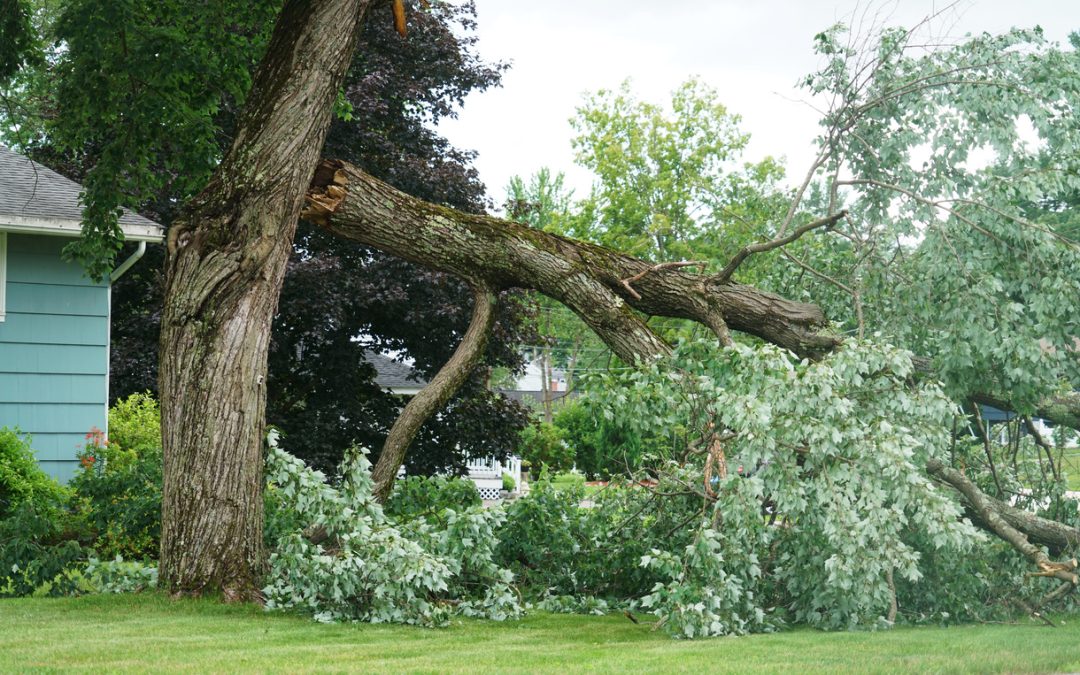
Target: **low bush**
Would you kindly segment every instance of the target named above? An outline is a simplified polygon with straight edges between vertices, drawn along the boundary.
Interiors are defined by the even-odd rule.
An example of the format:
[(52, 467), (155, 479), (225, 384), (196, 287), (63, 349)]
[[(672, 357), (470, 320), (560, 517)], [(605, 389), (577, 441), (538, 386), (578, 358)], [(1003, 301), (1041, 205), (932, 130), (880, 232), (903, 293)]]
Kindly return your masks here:
[[(688, 544), (693, 522), (700, 511), (700, 501), (683, 498), (658, 498), (656, 492), (629, 482), (615, 482), (590, 497), (590, 505), (582, 507), (586, 492), (580, 484), (557, 486), (549, 479), (543, 478), (531, 485), (530, 494), (507, 506), (507, 519), (498, 532), (497, 561), (513, 571), (524, 592), (537, 603), (551, 596), (572, 596), (584, 599), (603, 599), (607, 604), (623, 606), (648, 594), (663, 576), (642, 565), (642, 558), (656, 548), (675, 550)], [(577, 603), (591, 609), (590, 603)], [(660, 489), (671, 490), (666, 484)]]
[(553, 424), (545, 422), (535, 422), (522, 429), (521, 436), (520, 451), (522, 459), (538, 472), (545, 468), (553, 472), (562, 472), (573, 468), (575, 459), (573, 448), (564, 439), (562, 430)]
[(410, 476), (396, 481), (391, 494), (384, 507), (385, 514), (396, 520), (407, 521), (417, 517), (441, 512), (448, 509), (459, 511), (480, 506), (482, 501), (474, 483), (468, 479), (437, 476)]
[(29, 504), (35, 512), (44, 513), (58, 508), (68, 500), (69, 492), (42, 470), (36, 460), (30, 445), (30, 439), (17, 431), (5, 427), (0, 429), (0, 520), (7, 518), (15, 512), (24, 504)]
[(30, 501), (25, 501), (12, 513), (0, 521), (0, 596), (19, 596), (35, 594), (54, 595), (67, 595), (86, 591), (77, 570), (86, 561), (88, 550), (80, 543), (78, 531), (72, 527), (75, 521), (63, 510), (53, 505), (42, 508)]
[(80, 542), (86, 537), (80, 522), (68, 510), (71, 492), (46, 474), (39, 466), (30, 447), (28, 438), (15, 431), (0, 428), (0, 596), (30, 595), (46, 585), (45, 594), (63, 594), (73, 591), (78, 586), (77, 579), (64, 573), (73, 563), (85, 559), (86, 551)]
[(157, 402), (148, 394), (135, 394), (117, 402), (109, 412), (110, 435), (107, 441), (98, 433), (88, 434), (86, 445), (80, 454), (82, 467), (70, 484), (77, 494), (76, 508), (95, 533), (94, 550), (103, 558), (110, 559), (119, 556), (131, 560), (156, 558), (159, 549), (162, 470), (160, 414)]

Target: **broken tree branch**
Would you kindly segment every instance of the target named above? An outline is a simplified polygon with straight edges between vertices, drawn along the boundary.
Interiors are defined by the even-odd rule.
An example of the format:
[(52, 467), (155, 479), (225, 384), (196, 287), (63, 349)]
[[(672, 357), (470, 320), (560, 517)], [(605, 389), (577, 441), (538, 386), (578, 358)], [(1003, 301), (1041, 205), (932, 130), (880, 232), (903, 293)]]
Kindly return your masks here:
[[(677, 268), (653, 269), (656, 265), (600, 246), (555, 235), (489, 216), (462, 213), (408, 196), (345, 162), (325, 160), (316, 168), (303, 217), (331, 232), (416, 263), (466, 279), (481, 279), (495, 291), (515, 287), (538, 291), (569, 306), (623, 360), (629, 364), (667, 354), (670, 348), (637, 314), (688, 319), (706, 325), (724, 345), (730, 343), (729, 329), (745, 332), (809, 358), (819, 358), (842, 344), (843, 337), (830, 332), (823, 311), (814, 304), (795, 302), (754, 287), (685, 272)], [(1035, 414), (1045, 419), (1080, 430), (1080, 393), (1065, 393), (1041, 401)], [(971, 395), (977, 401), (1015, 410), (1000, 398), (980, 393)], [(621, 282), (639, 276), (630, 290)], [(930, 367), (928, 359), (918, 359), (920, 370)]]
[[(689, 319), (711, 328), (722, 340), (728, 328), (746, 332), (807, 357), (819, 357), (835, 348), (842, 339), (830, 333), (822, 310), (813, 305), (791, 301), (746, 285), (724, 283), (675, 268), (654, 269), (654, 264), (599, 246), (562, 237), (489, 216), (466, 214), (411, 197), (341, 161), (324, 161), (316, 171), (304, 217), (332, 233), (371, 246), (413, 262), (464, 278), (482, 279), (495, 291), (513, 287), (536, 290), (570, 307), (624, 362), (634, 363), (670, 353), (670, 348), (637, 314)], [(621, 281), (640, 275), (631, 294)]]
[[(1075, 586), (1080, 583), (1080, 577), (1076, 572), (1079, 563), (1075, 558), (1060, 562), (1052, 561), (1040, 547), (1032, 544), (1025, 531), (1029, 523), (1041, 520), (1032, 514), (1015, 522), (1009, 522), (1001, 512), (1000, 503), (986, 495), (969, 479), (960, 472), (936, 459), (932, 459), (927, 462), (926, 468), (929, 474), (946, 483), (961, 493), (968, 505), (977, 516), (980, 524), (1008, 543), (1039, 569), (1031, 575), (1055, 578)], [(1080, 531), (1075, 534), (1080, 539)]]
[(457, 391), (471, 373), (481, 358), (494, 323), (497, 294), (482, 282), (472, 282), (474, 305), (469, 327), (455, 351), (427, 386), (411, 398), (397, 418), (388, 435), (378, 459), (372, 470), (372, 478), (375, 484), (374, 495), (379, 502), (385, 502), (389, 496), (396, 476), (405, 458), (409, 446), (426, 420), (441, 409)]

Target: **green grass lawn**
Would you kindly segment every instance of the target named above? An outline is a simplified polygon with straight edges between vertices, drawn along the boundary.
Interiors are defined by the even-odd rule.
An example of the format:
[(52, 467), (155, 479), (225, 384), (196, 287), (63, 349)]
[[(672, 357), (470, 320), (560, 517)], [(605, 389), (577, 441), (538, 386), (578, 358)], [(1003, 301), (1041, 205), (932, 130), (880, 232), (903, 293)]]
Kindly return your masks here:
[(1068, 478), (1069, 489), (1074, 490), (1080, 490), (1080, 450), (1074, 449), (1070, 449), (1065, 451), (1062, 457), (1063, 468)]
[(171, 601), (159, 595), (93, 596), (73, 599), (0, 599), (0, 670), (188, 671), (193, 672), (275, 671), (456, 672), (844, 672), (1080, 672), (1080, 619), (1071, 619), (1056, 629), (1033, 623), (935, 628), (902, 628), (879, 632), (833, 633), (799, 630), (776, 634), (686, 642), (674, 640), (619, 616), (598, 617), (534, 614), (520, 621), (502, 623), (462, 620), (445, 629), (360, 625), (321, 625), (301, 617), (265, 613), (253, 606), (225, 606), (212, 601)]

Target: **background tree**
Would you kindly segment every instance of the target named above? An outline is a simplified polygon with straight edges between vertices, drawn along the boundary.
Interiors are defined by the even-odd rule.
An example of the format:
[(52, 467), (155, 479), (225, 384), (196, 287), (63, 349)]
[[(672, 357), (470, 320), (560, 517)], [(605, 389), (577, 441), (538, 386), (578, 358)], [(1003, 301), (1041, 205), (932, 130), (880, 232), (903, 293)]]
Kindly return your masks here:
[(578, 135), (572, 140), (577, 162), (596, 175), (592, 193), (582, 205), (582, 214), (563, 233), (658, 262), (695, 259), (726, 262), (742, 244), (763, 236), (762, 224), (776, 207), (783, 167), (770, 157), (756, 164), (738, 164), (750, 136), (738, 130), (739, 117), (728, 112), (714, 89), (693, 78), (674, 89), (668, 108), (636, 99), (627, 80), (618, 90), (602, 90), (588, 97), (570, 121)]

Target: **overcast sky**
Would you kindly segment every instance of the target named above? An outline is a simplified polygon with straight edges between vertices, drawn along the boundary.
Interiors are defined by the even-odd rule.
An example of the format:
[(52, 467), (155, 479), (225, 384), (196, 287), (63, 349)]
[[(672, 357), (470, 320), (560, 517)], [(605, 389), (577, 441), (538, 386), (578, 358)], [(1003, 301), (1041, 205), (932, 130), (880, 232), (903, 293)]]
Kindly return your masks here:
[[(566, 172), (579, 198), (586, 195), (591, 179), (588, 172), (573, 165), (569, 120), (585, 92), (614, 87), (629, 76), (641, 99), (662, 103), (683, 80), (695, 74), (720, 92), (722, 103), (743, 118), (742, 128), (753, 136), (746, 160), (757, 160), (766, 155), (787, 157), (789, 175), (804, 174), (811, 159), (818, 118), (794, 84), (819, 65), (812, 51), (812, 36), (833, 23), (859, 21), (909, 26), (949, 3), (915, 0), (870, 3), (851, 0), (544, 0), (540, 2), (477, 0), (479, 52), (483, 59), (512, 62), (500, 88), (469, 97), (459, 119), (444, 122), (439, 128), (456, 146), (479, 151), (476, 165), (493, 201), (501, 204), (507, 182), (513, 174), (529, 175), (542, 165)], [(1064, 42), (1069, 32), (1080, 29), (1080, 0), (962, 0), (937, 19), (935, 32), (952, 36), (1041, 25), (1051, 39)]]

